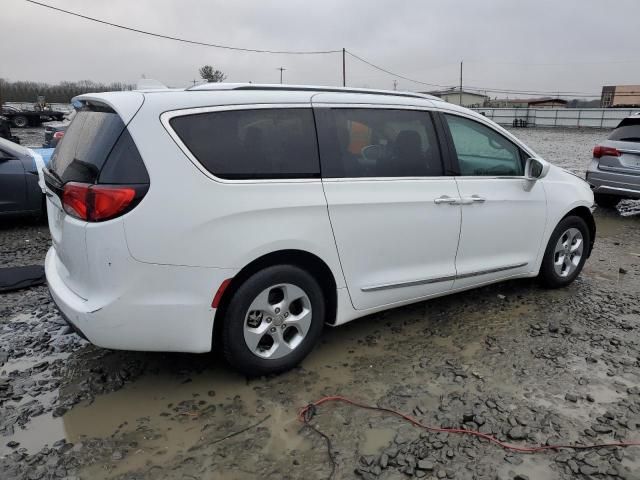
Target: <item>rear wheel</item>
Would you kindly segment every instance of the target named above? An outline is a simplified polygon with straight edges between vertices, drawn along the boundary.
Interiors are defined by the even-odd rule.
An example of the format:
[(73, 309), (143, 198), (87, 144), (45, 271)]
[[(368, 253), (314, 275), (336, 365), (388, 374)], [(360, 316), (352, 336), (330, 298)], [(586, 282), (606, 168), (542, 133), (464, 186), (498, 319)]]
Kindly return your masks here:
[(14, 117), (12, 121), (13, 121), (14, 126), (18, 128), (23, 128), (27, 127), (29, 122), (27, 117), (23, 115), (19, 115)]
[(282, 372), (292, 368), (308, 355), (319, 338), (325, 321), (325, 302), (321, 287), (312, 275), (305, 270), (293, 265), (280, 265), (266, 268), (256, 273), (244, 282), (233, 294), (223, 320), (223, 348), (225, 357), (232, 366), (243, 373), (253, 376)]
[(589, 253), (590, 243), (590, 233), (585, 221), (581, 218), (576, 216), (570, 216), (563, 219), (556, 227), (551, 236), (544, 255), (539, 276), (544, 286), (551, 288), (557, 288), (566, 286), (573, 282), (582, 269)]
[(613, 195), (601, 194), (594, 194), (594, 198), (597, 205), (603, 208), (615, 208), (621, 200), (621, 198)]

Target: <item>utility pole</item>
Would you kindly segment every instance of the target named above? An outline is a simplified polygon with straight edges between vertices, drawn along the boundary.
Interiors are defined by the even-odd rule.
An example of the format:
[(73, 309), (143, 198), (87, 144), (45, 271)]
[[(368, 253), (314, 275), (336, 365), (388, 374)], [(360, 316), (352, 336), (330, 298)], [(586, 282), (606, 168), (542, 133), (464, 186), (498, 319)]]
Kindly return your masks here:
[(287, 69), (283, 67), (280, 67), (276, 69), (279, 70), (280, 70), (280, 84), (284, 83), (283, 82), (283, 71)]
[(194, 78), (192, 81), (193, 85), (194, 86), (195, 86), (197, 82)]
[(461, 61), (460, 64), (460, 75), (459, 94), (459, 105), (462, 106), (462, 98), (463, 78), (463, 61)]
[(397, 80), (394, 80), (393, 83), (393, 90), (396, 91), (397, 89), (397, 82), (398, 84)]
[(343, 87), (346, 87), (346, 50), (344, 47), (342, 50), (342, 71), (343, 83)]

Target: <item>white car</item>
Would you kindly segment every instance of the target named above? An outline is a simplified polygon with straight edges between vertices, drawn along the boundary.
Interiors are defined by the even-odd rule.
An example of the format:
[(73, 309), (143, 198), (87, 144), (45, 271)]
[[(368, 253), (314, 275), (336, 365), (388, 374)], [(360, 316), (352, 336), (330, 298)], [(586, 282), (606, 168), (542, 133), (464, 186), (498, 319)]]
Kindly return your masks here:
[(208, 84), (183, 90), (133, 91), (83, 95), (75, 99), (79, 110), (45, 171), (49, 221), (53, 244), (45, 260), (50, 291), (63, 316), (94, 345), (114, 349), (198, 352), (221, 348), (232, 367), (251, 375), (283, 371), (299, 363), (315, 345), (325, 324), (338, 325), (375, 312), (508, 279), (539, 276), (548, 287), (566, 286), (577, 277), (592, 249), (596, 229), (591, 213), (594, 197), (586, 181), (546, 162), (512, 135), (478, 113), (421, 94), (335, 88), (232, 84)]

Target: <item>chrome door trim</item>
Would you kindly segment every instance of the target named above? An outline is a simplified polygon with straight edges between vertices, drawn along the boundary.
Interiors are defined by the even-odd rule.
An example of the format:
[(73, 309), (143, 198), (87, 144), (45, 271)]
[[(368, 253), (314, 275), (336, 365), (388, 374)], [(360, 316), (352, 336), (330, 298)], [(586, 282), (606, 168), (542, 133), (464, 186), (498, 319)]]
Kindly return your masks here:
[(385, 284), (363, 287), (362, 286), (361, 291), (365, 292), (369, 292), (389, 289), (406, 287), (436, 283), (455, 280), (456, 276), (451, 274), (450, 276), (440, 277), (425, 279), (410, 281)]
[(529, 263), (525, 262), (495, 268), (470, 272), (462, 274), (453, 275), (402, 282), (397, 282), (393, 283), (362, 287), (360, 291), (369, 292), (396, 288), (401, 288), (442, 282), (473, 277), (510, 270), (526, 266)]
[(513, 269), (524, 267), (529, 263), (524, 262), (522, 263), (514, 264), (496, 268), (465, 273), (456, 275), (456, 279), (461, 279), (468, 278), (476, 276), (500, 272)]

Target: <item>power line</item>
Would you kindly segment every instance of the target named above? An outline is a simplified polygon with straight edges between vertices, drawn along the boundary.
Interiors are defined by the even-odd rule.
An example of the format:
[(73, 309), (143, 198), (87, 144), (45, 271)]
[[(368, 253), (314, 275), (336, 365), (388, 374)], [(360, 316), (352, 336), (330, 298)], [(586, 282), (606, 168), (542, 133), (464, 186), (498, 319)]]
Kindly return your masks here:
[[(552, 91), (521, 90), (483, 87), (465, 86), (465, 90), (481, 91), (495, 93), (517, 94), (526, 95), (568, 96), (583, 97), (601, 97), (600, 93), (594, 94), (585, 92), (563, 91), (556, 90)], [(449, 89), (455, 89), (455, 87), (450, 85), (442, 85), (429, 83), (402, 75), (375, 64), (347, 50), (346, 49), (346, 53), (360, 61), (376, 69), (392, 76), (406, 80), (415, 83), (428, 86)]]
[(246, 48), (196, 41), (147, 31), (110, 22), (53, 6), (33, 0), (25, 0), (26, 2), (56, 11), (106, 25), (125, 30), (151, 36), (190, 44), (230, 50), (259, 53), (298, 55), (311, 55), (340, 53), (341, 50), (298, 51), (284, 50), (270, 50)]
[(445, 88), (453, 88), (448, 85), (441, 85), (429, 83), (407, 77), (403, 75), (393, 72), (377, 65), (355, 54), (348, 50), (346, 50), (346, 53), (356, 59), (378, 70), (393, 76), (415, 83), (432, 87)]
[[(339, 53), (343, 53), (343, 83), (345, 83), (345, 72), (344, 57), (345, 53), (371, 67), (387, 74), (416, 84), (445, 89), (454, 89), (454, 86), (437, 84), (421, 81), (389, 70), (365, 59), (346, 49), (336, 50), (311, 50), (307, 51), (297, 50), (272, 50), (248, 48), (196, 41), (147, 31), (110, 22), (53, 6), (33, 0), (25, 0), (26, 2), (62, 13), (109, 26), (145, 35), (189, 44), (244, 52), (293, 55), (315, 55)], [(464, 86), (468, 90), (496, 93), (526, 95), (569, 96), (591, 98), (600, 97), (600, 94), (594, 94), (583, 92), (557, 91), (544, 91), (522, 90), (482, 87)], [(603, 63), (637, 63), (629, 61), (612, 61)], [(493, 63), (516, 64), (518, 62), (495, 62)], [(546, 65), (544, 64), (528, 64), (532, 65)], [(479, 60), (471, 63), (480, 63)]]

